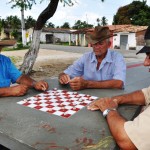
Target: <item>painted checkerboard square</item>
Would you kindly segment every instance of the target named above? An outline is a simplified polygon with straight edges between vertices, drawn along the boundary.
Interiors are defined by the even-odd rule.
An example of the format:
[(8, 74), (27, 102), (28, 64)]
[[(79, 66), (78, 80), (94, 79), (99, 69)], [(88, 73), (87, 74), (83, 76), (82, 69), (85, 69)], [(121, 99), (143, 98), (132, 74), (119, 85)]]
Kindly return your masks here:
[(26, 99), (24, 99), (16, 103), (27, 107), (33, 108), (44, 112), (46, 112), (55, 115), (60, 116), (64, 118), (68, 118), (77, 112), (97, 98), (98, 97), (84, 94), (79, 94), (78, 92), (74, 92), (65, 90), (61, 90), (54, 88), (56, 89), (50, 90), (45, 92)]

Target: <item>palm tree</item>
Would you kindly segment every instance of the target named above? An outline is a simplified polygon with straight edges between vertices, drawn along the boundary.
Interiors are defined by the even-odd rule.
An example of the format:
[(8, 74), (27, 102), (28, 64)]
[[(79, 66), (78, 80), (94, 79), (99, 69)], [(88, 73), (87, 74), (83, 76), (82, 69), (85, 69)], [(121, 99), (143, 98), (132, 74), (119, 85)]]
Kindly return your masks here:
[(32, 16), (28, 16), (26, 20), (25, 18), (25, 25), (26, 29), (28, 29), (35, 26), (36, 21), (35, 18), (34, 20)]
[(101, 25), (104, 26), (108, 24), (107, 21), (108, 21), (104, 15), (101, 20)]
[(98, 17), (96, 20), (97, 22), (97, 26), (100, 26), (100, 19)]

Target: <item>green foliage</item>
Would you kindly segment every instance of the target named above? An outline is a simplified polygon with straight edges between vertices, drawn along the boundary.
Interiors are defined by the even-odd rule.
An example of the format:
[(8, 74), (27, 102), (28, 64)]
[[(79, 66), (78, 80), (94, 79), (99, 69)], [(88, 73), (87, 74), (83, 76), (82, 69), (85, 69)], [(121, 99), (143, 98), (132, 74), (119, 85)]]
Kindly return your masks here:
[(29, 48), (28, 44), (27, 46), (23, 46), (23, 44), (21, 43), (17, 43), (17, 46), (12, 48), (6, 47), (3, 48), (2, 51), (10, 51), (21, 50), (28, 49)]
[(11, 31), (11, 36), (13, 36), (16, 40), (18, 37), (18, 31), (15, 29)]
[(79, 20), (74, 24), (75, 25), (71, 28), (75, 29), (79, 29), (88, 28), (92, 28), (94, 26), (91, 24), (89, 24), (85, 21), (81, 22), (83, 21)]
[(63, 28), (70, 29), (70, 26), (68, 22), (66, 22), (60, 27)]
[(108, 24), (107, 21), (108, 21), (104, 15), (101, 20), (101, 25), (104, 26)]
[(27, 16), (27, 19), (25, 19), (25, 28), (28, 29), (32, 27), (34, 27), (34, 26), (36, 22), (35, 18), (34, 20), (32, 16)]
[(143, 0), (142, 2), (140, 1), (134, 1), (130, 4), (127, 5), (123, 7), (120, 7), (117, 12), (113, 19), (113, 24), (128, 24), (139, 25), (143, 26), (150, 25), (150, 7), (145, 3), (147, 2)]
[(55, 25), (51, 22), (50, 22), (46, 24), (46, 27), (53, 28), (55, 28)]
[(21, 0), (23, 1), (19, 0), (10, 0), (9, 3), (12, 3), (12, 8), (18, 7), (25, 10), (30, 9), (32, 8), (33, 4), (36, 4), (36, 0)]

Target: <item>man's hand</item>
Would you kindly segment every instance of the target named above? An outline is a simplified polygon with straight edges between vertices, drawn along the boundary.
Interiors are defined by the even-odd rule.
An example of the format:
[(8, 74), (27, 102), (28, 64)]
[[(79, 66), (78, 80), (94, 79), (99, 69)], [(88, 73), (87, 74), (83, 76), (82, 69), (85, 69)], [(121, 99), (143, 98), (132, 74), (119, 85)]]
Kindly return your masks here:
[(70, 79), (69, 75), (68, 75), (64, 73), (63, 73), (61, 74), (60, 74), (59, 78), (59, 82), (62, 84), (68, 84), (70, 80)]
[(76, 77), (72, 79), (72, 81), (71, 79), (69, 83), (72, 90), (78, 90), (85, 89), (87, 85), (87, 81), (85, 80), (81, 77)]
[(96, 110), (100, 109), (102, 112), (107, 109), (110, 108), (117, 108), (118, 106), (117, 101), (116, 103), (116, 99), (113, 99), (113, 100), (110, 98), (106, 98), (108, 97), (104, 98), (100, 98), (100, 99), (93, 102), (87, 107), (87, 109), (92, 110)]
[(27, 93), (27, 92), (29, 88), (28, 86), (21, 84), (19, 85), (15, 85), (17, 86), (10, 87), (10, 91), (7, 92), (10, 92), (10, 96), (21, 96)]
[(37, 90), (45, 91), (48, 90), (49, 87), (47, 82), (45, 81), (38, 81), (34, 83), (33, 87)]

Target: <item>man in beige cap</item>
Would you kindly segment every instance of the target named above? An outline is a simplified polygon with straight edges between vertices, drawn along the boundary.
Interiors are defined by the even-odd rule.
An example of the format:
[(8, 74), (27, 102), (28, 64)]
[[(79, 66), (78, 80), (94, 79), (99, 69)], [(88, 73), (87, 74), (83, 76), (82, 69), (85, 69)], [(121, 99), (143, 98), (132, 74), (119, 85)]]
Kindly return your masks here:
[[(90, 104), (88, 107), (89, 110), (99, 110), (99, 109), (103, 112), (103, 116), (106, 117), (110, 130), (114, 138), (119, 146), (121, 150), (137, 150), (135, 149), (142, 150), (149, 150), (150, 148), (150, 140), (149, 142), (150, 136), (150, 87), (127, 94), (118, 96), (115, 96), (111, 98), (102, 98)], [(120, 115), (118, 111), (117, 110), (118, 104), (126, 104), (143, 105), (145, 106), (144, 110), (132, 121), (128, 121)], [(149, 26), (146, 32), (145, 36), (145, 40), (146, 44), (137, 54), (142, 53), (146, 53), (146, 57), (144, 62), (144, 66), (150, 66), (150, 26)]]
[[(32, 79), (28, 76), (27, 75), (23, 75), (14, 65), (9, 58), (1, 54), (0, 55), (0, 97), (13, 96), (21, 96), (27, 93), (28, 89), (31, 88), (36, 88), (34, 89), (44, 91), (48, 89), (48, 83), (44, 81), (36, 81)], [(9, 45), (6, 41), (0, 41), (0, 53), (2, 48)], [(9, 86), (13, 83), (18, 83), (18, 85), (13, 86)]]
[(59, 75), (59, 82), (62, 84), (69, 84), (73, 91), (74, 90), (79, 90), (87, 88), (98, 88), (102, 89), (109, 88), (117, 88), (121, 89), (124, 88), (126, 76), (126, 65), (124, 61), (123, 56), (119, 53), (115, 51), (109, 49), (109, 48), (111, 44), (110, 39), (113, 35), (110, 31), (108, 27), (106, 27), (96, 26), (93, 32), (89, 32), (86, 34), (86, 38), (87, 42), (91, 44), (93, 48), (92, 52), (85, 53), (82, 57), (73, 63), (73, 65), (69, 66), (64, 72)]

